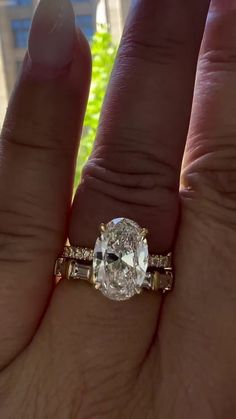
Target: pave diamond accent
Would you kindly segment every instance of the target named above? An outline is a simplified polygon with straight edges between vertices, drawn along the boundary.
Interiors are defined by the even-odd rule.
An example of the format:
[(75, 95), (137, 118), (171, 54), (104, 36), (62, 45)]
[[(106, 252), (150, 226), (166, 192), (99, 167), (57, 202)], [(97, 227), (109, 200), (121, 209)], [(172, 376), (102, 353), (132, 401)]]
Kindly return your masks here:
[(172, 266), (172, 256), (170, 252), (168, 255), (150, 255), (149, 258), (149, 267), (152, 268), (171, 268)]
[(97, 240), (95, 245), (93, 262), (94, 282), (95, 286), (106, 296), (111, 299), (119, 301), (126, 300), (130, 298), (136, 294), (141, 292), (141, 288), (145, 281), (149, 261), (147, 241), (143, 233), (143, 229), (138, 224), (131, 220), (124, 218), (119, 218), (113, 220), (103, 227), (101, 235)]
[[(94, 250), (87, 248), (71, 246), (65, 246), (62, 256), (63, 258), (67, 258), (86, 261), (89, 262), (93, 262)], [(148, 261), (149, 268), (164, 268), (164, 269), (173, 267), (172, 266), (172, 256), (170, 252), (169, 254), (165, 255), (149, 255), (149, 263)]]
[(90, 261), (90, 263), (93, 259), (93, 250), (87, 248), (68, 246), (67, 245), (64, 249), (64, 251), (62, 257), (67, 258), (75, 259), (79, 260)]

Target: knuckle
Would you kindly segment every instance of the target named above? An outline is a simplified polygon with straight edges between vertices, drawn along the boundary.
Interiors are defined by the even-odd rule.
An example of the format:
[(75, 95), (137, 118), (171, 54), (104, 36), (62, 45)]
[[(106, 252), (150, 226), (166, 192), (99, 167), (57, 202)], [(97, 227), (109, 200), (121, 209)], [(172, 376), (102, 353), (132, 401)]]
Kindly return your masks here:
[(131, 33), (125, 37), (121, 45), (119, 52), (119, 57), (126, 58), (131, 58), (146, 61), (144, 62), (149, 62), (163, 65), (167, 65), (176, 61), (178, 56), (180, 52), (183, 48), (184, 41), (169, 37), (164, 38), (164, 37), (157, 42), (155, 42), (150, 39), (142, 38), (137, 36), (133, 36), (132, 31)]
[(214, 73), (221, 72), (235, 72), (236, 70), (236, 49), (230, 48), (226, 48), (222, 49), (216, 49), (206, 50), (202, 55), (200, 58), (200, 67), (207, 72), (216, 72)]
[(5, 121), (3, 128), (1, 137), (2, 147), (4, 150), (10, 146), (18, 151), (21, 151), (25, 153), (31, 153), (31, 158), (33, 158), (35, 153), (36, 156), (49, 156), (49, 158), (54, 156), (58, 156), (63, 153), (63, 155), (66, 158), (71, 155), (71, 147), (65, 146), (63, 142), (62, 133), (57, 132), (57, 130), (53, 127), (51, 128), (50, 133), (44, 128), (40, 122), (32, 119), (30, 122), (28, 120), (28, 131), (33, 134), (29, 135), (26, 134), (23, 126), (18, 125), (16, 129), (9, 125), (8, 121)]
[[(77, 134), (74, 124), (71, 122), (72, 118), (60, 118), (59, 112), (55, 110), (55, 116), (51, 110), (51, 119), (49, 122), (45, 105), (45, 110), (39, 106), (34, 106), (31, 103), (31, 107), (21, 106), (17, 105), (16, 109), (10, 108), (9, 109), (6, 115), (1, 134), (1, 147), (3, 148), (10, 145), (21, 150), (34, 152), (39, 153), (45, 153), (54, 155), (58, 155), (63, 152), (64, 157), (71, 155), (74, 150), (74, 141), (69, 142), (64, 140), (67, 136), (75, 141)], [(56, 103), (52, 105), (52, 109), (56, 109)], [(45, 113), (45, 115), (41, 113), (41, 111)]]
[(22, 262), (27, 263), (31, 261), (33, 252), (29, 250), (31, 248), (30, 244), (36, 243), (36, 237), (30, 234), (26, 235), (27, 234), (22, 234), (6, 232), (0, 231), (0, 262), (10, 263), (14, 262), (15, 263), (20, 263)]
[(224, 71), (236, 71), (236, 51), (234, 38), (235, 28), (235, 22), (236, 12), (230, 9), (225, 9), (223, 13), (213, 8), (209, 13), (207, 23), (207, 29), (209, 33), (209, 41), (204, 42), (204, 46), (200, 58), (200, 62), (208, 69), (213, 72)]
[[(189, 54), (195, 54), (198, 47), (197, 43), (198, 34), (196, 34), (195, 25), (192, 24), (192, 17), (195, 11), (193, 5), (190, 9), (188, 2), (184, 0), (184, 6), (179, 14), (173, 4), (173, 8), (168, 8), (166, 5), (162, 7), (158, 2), (147, 1), (144, 7), (134, 12), (135, 18), (131, 18), (125, 28), (120, 50), (120, 54), (125, 54), (126, 58), (132, 57), (158, 64), (168, 65), (179, 59), (179, 57), (186, 57), (186, 48)], [(160, 14), (160, 7), (162, 10)]]
[[(37, 253), (44, 254), (51, 254), (57, 238), (59, 232), (48, 225), (42, 223), (37, 224), (37, 216), (34, 220), (30, 215), (25, 212), (25, 214), (19, 210), (11, 210), (8, 206), (4, 207), (1, 204), (0, 209), (0, 258), (1, 262), (22, 262), (26, 263), (32, 261)], [(45, 237), (51, 238), (46, 241), (45, 245)], [(30, 210), (29, 206), (27, 209)]]
[[(101, 142), (95, 149), (89, 163), (86, 167), (84, 173), (95, 168), (100, 169), (107, 170), (107, 173), (112, 172), (118, 176), (122, 176), (123, 181), (127, 180), (132, 183), (130, 186), (136, 186), (140, 184), (147, 185), (147, 189), (157, 185), (161, 188), (166, 188), (172, 190), (178, 188), (178, 180), (176, 174), (178, 169), (175, 158), (172, 156), (180, 151), (173, 144), (173, 154), (168, 152), (166, 142), (161, 138), (157, 140), (156, 132), (151, 129), (142, 129), (137, 122), (136, 126), (131, 128), (123, 126), (113, 126), (111, 132), (106, 132), (104, 126), (99, 127), (102, 137), (106, 138), (106, 144)], [(112, 138), (116, 131), (118, 138), (114, 141)], [(158, 143), (158, 150), (156, 146)]]
[(220, 222), (227, 223), (236, 228), (236, 154), (236, 147), (219, 147), (213, 152), (209, 151), (208, 153), (200, 157), (186, 169), (184, 175), (185, 183), (190, 190), (194, 191), (196, 198), (206, 203), (205, 209), (210, 211)]
[[(172, 184), (168, 183), (169, 186), (164, 186), (167, 184), (168, 172), (164, 171), (164, 165), (161, 166), (162, 176), (148, 171), (148, 166), (142, 168), (142, 160), (139, 162), (137, 154), (127, 156), (127, 153), (124, 158), (130, 161), (131, 170), (124, 161), (116, 156), (116, 163), (112, 165), (111, 156), (103, 162), (90, 161), (84, 171), (81, 184), (78, 189), (74, 203), (74, 217), (72, 226), (75, 221), (80, 232), (80, 241), (83, 234), (83, 241), (88, 244), (94, 242), (94, 235), (92, 231), (97, 228), (97, 223), (103, 221), (108, 221), (120, 214), (124, 217), (133, 219), (150, 230), (149, 240), (149, 244), (153, 249), (159, 246), (163, 252), (167, 251), (170, 247), (173, 240), (173, 232), (176, 226), (179, 209), (179, 197), (178, 186), (175, 190)], [(95, 227), (91, 229), (90, 237), (88, 239), (88, 230), (84, 228), (90, 212), (90, 222)], [(77, 242), (78, 238), (71, 227), (69, 234), (70, 242)], [(168, 226), (163, 236), (160, 232), (166, 222)], [(91, 213), (92, 204), (96, 206), (96, 211)], [(158, 234), (161, 239), (156, 238)], [(161, 244), (157, 244), (158, 239)]]
[[(143, 152), (139, 158), (138, 153), (126, 153), (126, 159), (130, 162), (127, 164), (123, 161), (121, 156), (114, 155), (109, 161), (97, 159), (91, 159), (84, 169), (82, 174), (83, 186), (89, 189), (91, 188), (107, 195), (114, 199), (131, 204), (150, 207), (156, 207), (165, 206), (169, 200), (169, 196), (176, 196), (176, 189), (174, 186), (174, 175), (168, 165), (160, 161), (155, 160), (155, 166), (153, 172), (150, 168), (153, 164), (149, 164), (149, 160), (154, 158), (146, 155), (145, 162), (143, 161), (144, 157)], [(160, 198), (166, 194), (166, 200)], [(132, 158), (136, 161), (132, 163)], [(123, 169), (121, 172), (121, 166)]]

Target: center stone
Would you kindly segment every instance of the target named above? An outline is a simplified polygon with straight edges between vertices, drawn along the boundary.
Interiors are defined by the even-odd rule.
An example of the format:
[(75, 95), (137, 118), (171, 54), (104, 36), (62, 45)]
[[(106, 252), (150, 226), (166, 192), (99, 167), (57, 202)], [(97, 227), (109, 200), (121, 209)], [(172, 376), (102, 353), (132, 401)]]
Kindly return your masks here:
[(111, 299), (120, 301), (128, 299), (138, 293), (142, 286), (145, 279), (148, 266), (148, 245), (143, 230), (138, 224), (131, 220), (124, 218), (117, 218), (108, 223), (97, 240), (95, 245), (93, 262), (94, 280), (95, 284), (105, 296)]

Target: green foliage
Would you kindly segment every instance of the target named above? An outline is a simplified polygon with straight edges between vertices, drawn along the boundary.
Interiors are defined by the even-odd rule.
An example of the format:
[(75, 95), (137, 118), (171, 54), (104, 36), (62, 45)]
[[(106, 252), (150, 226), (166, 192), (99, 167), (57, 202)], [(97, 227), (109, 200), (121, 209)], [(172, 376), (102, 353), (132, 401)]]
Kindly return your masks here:
[(104, 97), (110, 76), (114, 62), (117, 50), (116, 46), (112, 42), (112, 38), (105, 25), (100, 25), (92, 40), (91, 49), (93, 61), (92, 80), (87, 110), (84, 122), (84, 132), (81, 141), (78, 160), (77, 164), (75, 184), (77, 185), (80, 179), (82, 169), (88, 158), (91, 152), (95, 138), (99, 120), (101, 110)]

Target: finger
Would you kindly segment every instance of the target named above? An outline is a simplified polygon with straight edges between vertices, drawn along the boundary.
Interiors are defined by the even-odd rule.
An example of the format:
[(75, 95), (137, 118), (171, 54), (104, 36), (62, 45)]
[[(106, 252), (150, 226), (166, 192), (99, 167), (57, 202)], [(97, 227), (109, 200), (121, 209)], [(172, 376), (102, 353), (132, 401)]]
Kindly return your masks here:
[[(104, 106), (94, 152), (84, 173), (83, 180), (75, 199), (70, 228), (70, 239), (73, 244), (93, 247), (98, 231), (99, 224), (118, 216), (125, 216), (135, 220), (150, 231), (149, 238), (150, 250), (157, 252), (169, 250), (173, 240), (178, 214), (178, 186), (179, 169), (188, 126), (197, 57), (207, 10), (208, 2), (158, 1), (139, 1), (131, 13), (123, 38)], [(55, 325), (59, 320), (66, 333), (65, 345), (75, 345), (75, 335), (80, 359), (85, 366), (87, 357), (90, 364), (102, 366), (103, 359), (111, 359), (111, 363), (119, 365), (123, 362), (126, 367), (140, 367), (141, 360), (146, 359), (147, 349), (151, 343), (157, 324), (157, 316), (160, 306), (160, 298), (151, 293), (120, 305), (106, 300), (103, 296), (87, 286), (64, 283), (56, 290), (49, 313), (50, 323)]]
[[(138, 1), (131, 12), (123, 38), (108, 94), (104, 104), (95, 150), (85, 171), (82, 184), (78, 191), (74, 206), (73, 220), (71, 226), (71, 240), (75, 243), (79, 241), (89, 245), (94, 243), (98, 222), (105, 217), (105, 221), (120, 213), (135, 219), (149, 229), (149, 242), (153, 251), (168, 251), (172, 244), (178, 213), (179, 172), (188, 128), (197, 58), (209, 1), (198, 2), (194, 1), (189, 2), (183, 7), (182, 1), (157, 2), (150, 0), (146, 2)], [(96, 208), (98, 215), (89, 220), (90, 230), (84, 228), (91, 216), (87, 210), (98, 199), (100, 204)]]
[(69, 1), (42, 0), (37, 9), (32, 26), (29, 44), (29, 52), (26, 56), (22, 72), (12, 96), (3, 129), (1, 141), (0, 184), (0, 327), (0, 367), (17, 354), (22, 347), (28, 343), (41, 317), (52, 288), (52, 274), (54, 262), (65, 240), (68, 214), (71, 200), (78, 134), (81, 129), (88, 92), (90, 75), (90, 55), (87, 43), (80, 33), (76, 36), (73, 11)]
[[(185, 387), (191, 386), (191, 394), (199, 394), (198, 405), (202, 406), (202, 411), (198, 411), (197, 417), (206, 417), (210, 405), (215, 416), (233, 417), (234, 395), (232, 384), (236, 382), (235, 351), (236, 336), (235, 329), (235, 259), (236, 235), (235, 231), (236, 219), (236, 110), (235, 105), (236, 71), (235, 59), (236, 55), (236, 4), (232, 1), (213, 0), (208, 19), (199, 64), (192, 119), (183, 175), (184, 185), (191, 190), (183, 191), (183, 210), (178, 253), (177, 277), (175, 294), (168, 302), (165, 309), (161, 334), (163, 345), (161, 352), (167, 365), (172, 365), (172, 370), (168, 369), (167, 378), (179, 371), (177, 364), (181, 366), (181, 377), (188, 377)], [(222, 411), (227, 396), (229, 410)], [(167, 345), (172, 351), (171, 362)]]

